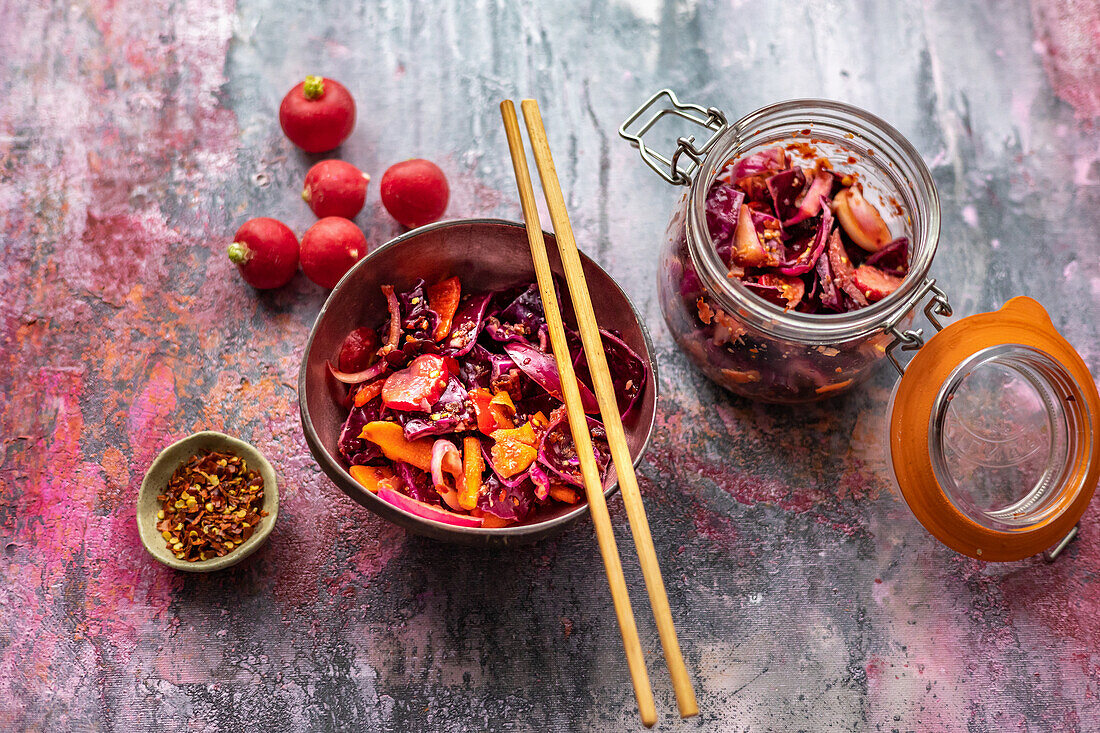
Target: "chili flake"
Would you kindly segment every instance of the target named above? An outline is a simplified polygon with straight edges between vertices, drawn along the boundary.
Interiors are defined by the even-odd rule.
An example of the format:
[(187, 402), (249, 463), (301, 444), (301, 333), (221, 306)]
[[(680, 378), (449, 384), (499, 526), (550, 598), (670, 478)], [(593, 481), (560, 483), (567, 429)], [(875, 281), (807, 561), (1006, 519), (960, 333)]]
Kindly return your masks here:
[(241, 457), (229, 452), (202, 451), (190, 459), (172, 474), (165, 492), (157, 497), (162, 504), (156, 527), (166, 542), (167, 548), (180, 560), (199, 561), (227, 555), (252, 536), (258, 524), (268, 513), (262, 509), (264, 501), (264, 480), (258, 472), (249, 468)]

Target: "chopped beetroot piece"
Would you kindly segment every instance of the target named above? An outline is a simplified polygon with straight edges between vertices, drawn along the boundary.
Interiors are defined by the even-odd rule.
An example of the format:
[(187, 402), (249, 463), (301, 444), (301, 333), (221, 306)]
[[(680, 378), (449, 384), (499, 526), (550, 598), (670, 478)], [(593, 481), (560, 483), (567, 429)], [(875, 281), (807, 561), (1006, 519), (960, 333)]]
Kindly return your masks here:
[(791, 219), (799, 210), (798, 201), (806, 185), (806, 178), (802, 170), (796, 167), (776, 174), (769, 178), (766, 184), (772, 199), (775, 213), (778, 218), (783, 221)]
[(802, 199), (796, 212), (789, 218), (782, 217), (784, 227), (792, 225), (818, 215), (822, 207), (822, 201), (829, 196), (832, 188), (833, 175), (825, 171), (819, 171), (812, 180)]
[(756, 152), (738, 161), (733, 168), (732, 177), (736, 179), (755, 174), (785, 170), (788, 166), (787, 153), (780, 147), (775, 147)]
[(825, 250), (833, 222), (833, 218), (826, 200), (822, 199), (821, 206), (821, 218), (814, 238), (807, 247), (800, 252), (794, 259), (787, 262), (778, 267), (779, 273), (787, 275), (800, 275), (813, 269), (821, 255)]
[(873, 266), (865, 264), (858, 267), (854, 274), (854, 284), (869, 302), (875, 302), (884, 298), (896, 290), (903, 283), (903, 278), (888, 274)]
[(855, 270), (840, 238), (839, 230), (835, 230), (829, 238), (828, 249), (829, 264), (833, 272), (833, 280), (836, 286), (854, 302), (856, 307), (862, 307), (867, 305), (868, 301), (854, 281)]
[(717, 250), (723, 261), (727, 266), (731, 263), (730, 259), (731, 245), (740, 210), (745, 198), (744, 194), (728, 184), (719, 184), (711, 192), (706, 201), (706, 217), (709, 232)]
[(898, 277), (903, 277), (908, 274), (909, 266), (909, 242), (907, 237), (899, 237), (888, 244), (882, 249), (868, 257), (864, 264), (875, 266), (886, 273)]
[(815, 272), (816, 280), (820, 288), (817, 298), (823, 307), (840, 312), (842, 308), (840, 295), (835, 284), (829, 256), (823, 256), (818, 259)]

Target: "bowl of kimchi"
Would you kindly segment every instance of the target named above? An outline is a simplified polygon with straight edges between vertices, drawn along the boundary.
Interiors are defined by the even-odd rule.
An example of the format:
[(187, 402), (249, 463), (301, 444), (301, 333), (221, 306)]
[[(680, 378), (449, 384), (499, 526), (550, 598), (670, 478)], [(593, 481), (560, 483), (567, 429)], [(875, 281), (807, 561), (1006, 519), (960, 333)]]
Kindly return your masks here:
[[(306, 442), (322, 470), (344, 492), (370, 510), (412, 532), (448, 542), (477, 545), (505, 545), (536, 541), (559, 532), (588, 513), (579, 465), (562, 402), (557, 367), (549, 342), (524, 225), (501, 220), (474, 219), (441, 222), (407, 232), (378, 248), (354, 266), (331, 292), (310, 333), (299, 374), (299, 406)], [(652, 433), (657, 399), (657, 374), (649, 334), (628, 297), (608, 274), (582, 253), (582, 260), (632, 458), (639, 462)], [(584, 355), (562, 279), (557, 288), (575, 370), (607, 496), (616, 492), (617, 484)], [(560, 279), (562, 271), (553, 234), (543, 233), (553, 272)]]

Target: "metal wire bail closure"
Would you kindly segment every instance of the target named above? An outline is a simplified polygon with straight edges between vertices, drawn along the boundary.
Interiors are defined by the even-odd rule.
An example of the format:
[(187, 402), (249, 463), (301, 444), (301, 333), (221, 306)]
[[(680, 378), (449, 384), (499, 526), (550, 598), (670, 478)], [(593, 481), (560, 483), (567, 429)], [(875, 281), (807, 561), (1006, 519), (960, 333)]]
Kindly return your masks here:
[(884, 327), (884, 331), (894, 337), (886, 349), (886, 354), (899, 375), (904, 376), (904, 369), (893, 350), (900, 347), (902, 351), (916, 351), (924, 345), (923, 329), (908, 329), (903, 331), (899, 327), (900, 322), (925, 295), (931, 293), (932, 297), (923, 309), (925, 316), (938, 332), (943, 330), (944, 326), (939, 319), (952, 317), (953, 313), (947, 294), (935, 284), (936, 280), (929, 278), (913, 296), (913, 305), (901, 312), (898, 318)]
[[(725, 114), (714, 107), (706, 108), (700, 105), (681, 103), (672, 90), (665, 88), (650, 97), (623, 122), (618, 131), (620, 136), (638, 149), (643, 161), (667, 182), (676, 185), (690, 185), (692, 177), (706, 155), (729, 126)], [(648, 147), (644, 141), (644, 137), (665, 115), (674, 115), (713, 132), (702, 145), (696, 144), (695, 136), (679, 137), (671, 158)], [(666, 99), (667, 103), (656, 110), (649, 119), (633, 133), (629, 128), (653, 107)], [(686, 157), (690, 162), (685, 166), (681, 165), (681, 157)]]

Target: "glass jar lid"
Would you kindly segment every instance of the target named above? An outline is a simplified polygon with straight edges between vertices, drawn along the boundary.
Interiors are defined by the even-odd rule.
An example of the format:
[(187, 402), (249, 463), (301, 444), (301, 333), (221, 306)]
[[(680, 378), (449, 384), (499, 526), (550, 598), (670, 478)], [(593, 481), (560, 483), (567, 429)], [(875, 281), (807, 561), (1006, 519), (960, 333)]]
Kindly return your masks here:
[(920, 522), (943, 543), (961, 553), (984, 560), (1011, 561), (1034, 555), (1055, 545), (1071, 532), (1093, 496), (1100, 470), (1100, 401), (1094, 381), (1080, 356), (1056, 330), (1043, 307), (1028, 297), (1010, 299), (999, 311), (971, 316), (952, 323), (926, 342), (906, 368), (892, 399), (890, 418), (890, 451), (894, 472), (904, 498)]

